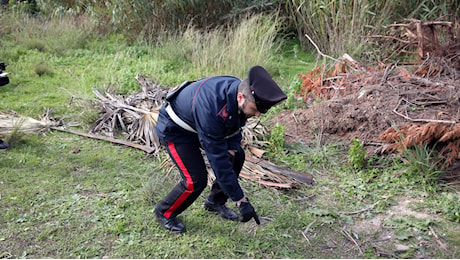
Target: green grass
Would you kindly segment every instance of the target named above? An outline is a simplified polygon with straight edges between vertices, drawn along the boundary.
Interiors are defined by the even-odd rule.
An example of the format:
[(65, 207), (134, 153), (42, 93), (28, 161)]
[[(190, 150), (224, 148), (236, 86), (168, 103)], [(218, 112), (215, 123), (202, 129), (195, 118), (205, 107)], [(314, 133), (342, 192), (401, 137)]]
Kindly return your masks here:
[[(209, 189), (179, 218), (188, 228), (183, 235), (172, 234), (161, 228), (153, 216), (153, 205), (167, 194), (179, 178), (177, 170), (160, 169), (159, 165), (165, 158), (165, 153), (158, 158), (132, 148), (52, 130), (34, 134), (17, 133), (0, 137), (11, 142), (11, 149), (0, 151), (0, 258), (295, 258), (378, 258), (375, 247), (394, 252), (393, 244), (409, 244), (411, 250), (393, 255), (399, 257), (457, 258), (460, 252), (459, 203), (458, 191), (435, 193), (419, 182), (409, 170), (412, 166), (398, 158), (366, 158), (371, 166), (351, 170), (347, 160), (348, 144), (322, 144), (320, 132), (316, 142), (308, 144), (283, 145), (268, 156), (276, 163), (315, 175), (315, 186), (280, 191), (241, 179), (241, 185), (262, 219), (259, 227), (252, 221), (244, 223), (226, 221), (204, 210), (201, 205)], [(0, 87), (0, 112), (14, 112), (38, 119), (49, 109), (53, 110), (52, 116), (67, 123), (80, 122), (79, 130), (86, 131), (99, 115), (93, 104), (95, 97), (91, 89), (108, 86), (120, 93), (132, 93), (139, 90), (134, 78), (138, 72), (171, 86), (191, 77), (200, 77), (208, 68), (193, 67), (191, 58), (178, 51), (173, 42), (165, 41), (160, 47), (128, 42), (120, 35), (99, 36), (81, 33), (71, 25), (65, 26), (74, 33), (54, 33), (34, 35), (30, 38), (23, 36), (20, 25), (34, 26), (32, 21), (0, 16), (0, 21), (6, 22), (8, 34), (0, 40), (0, 58), (9, 64), (10, 84)], [(304, 73), (314, 65), (312, 55), (298, 51), (297, 43), (288, 41), (262, 59), (292, 99), (298, 84), (297, 73)], [(377, 242), (379, 236), (392, 231), (380, 228), (373, 233), (353, 232), (352, 227), (381, 216), (399, 232), (390, 245)], [(386, 215), (401, 197), (415, 199), (414, 210), (427, 212), (437, 219), (424, 220)], [(52, 49), (53, 41), (67, 41), (69, 37), (83, 37), (81, 42), (56, 51)], [(262, 120), (269, 119), (282, 109), (295, 109), (303, 105), (291, 100), (267, 114)], [(437, 243), (429, 227), (433, 228), (450, 250), (444, 251)], [(231, 71), (241, 71), (240, 64), (235, 64)], [(423, 153), (412, 160), (424, 160)], [(362, 213), (349, 214), (367, 208)], [(345, 234), (350, 234), (358, 246)], [(43, 26), (47, 22), (34, 21)]]

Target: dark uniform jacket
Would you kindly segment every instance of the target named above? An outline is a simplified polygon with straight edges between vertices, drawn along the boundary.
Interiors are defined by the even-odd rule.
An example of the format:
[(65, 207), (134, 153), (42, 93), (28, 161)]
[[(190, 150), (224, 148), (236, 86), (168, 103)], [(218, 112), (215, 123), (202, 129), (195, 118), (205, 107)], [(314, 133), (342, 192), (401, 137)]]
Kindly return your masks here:
[(236, 173), (233, 170), (231, 156), (227, 150), (239, 150), (242, 137), (239, 131), (246, 122), (246, 118), (244, 113), (239, 113), (237, 101), (238, 86), (242, 80), (228, 76), (217, 76), (199, 80), (189, 85), (181, 90), (170, 103), (176, 114), (185, 122), (198, 132), (194, 133), (184, 129), (173, 122), (166, 111), (164, 105), (160, 110), (159, 116), (156, 129), (158, 137), (164, 142), (185, 143), (193, 143), (195, 142), (203, 148), (213, 170), (217, 180), (222, 190), (234, 201), (240, 200), (243, 196), (243, 192), (238, 182)]

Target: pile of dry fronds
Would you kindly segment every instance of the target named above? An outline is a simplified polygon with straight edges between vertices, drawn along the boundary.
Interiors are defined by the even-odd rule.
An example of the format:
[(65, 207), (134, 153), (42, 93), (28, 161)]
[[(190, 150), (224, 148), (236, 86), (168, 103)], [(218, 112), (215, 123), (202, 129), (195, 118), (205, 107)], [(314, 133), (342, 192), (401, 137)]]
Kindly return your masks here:
[(137, 143), (152, 147), (158, 151), (160, 147), (159, 141), (155, 132), (155, 128), (158, 116), (158, 111), (164, 101), (167, 90), (160, 85), (153, 82), (139, 75), (135, 77), (137, 81), (141, 86), (143, 90), (126, 98), (122, 96), (105, 92), (105, 96), (97, 90), (93, 91), (100, 100), (99, 104), (103, 113), (101, 117), (91, 126), (90, 133), (101, 133), (115, 138), (117, 134), (124, 135), (126, 139), (134, 143)]
[(385, 63), (395, 57), (399, 57), (403, 54), (415, 54), (419, 59), (424, 60), (435, 57), (441, 59), (446, 67), (460, 70), (460, 57), (458, 52), (460, 47), (459, 39), (460, 37), (460, 26), (458, 22), (440, 21), (429, 21), (425, 22), (415, 19), (404, 19), (405, 23), (393, 24), (386, 26), (394, 30), (389, 30), (388, 35), (382, 36), (379, 35), (371, 37), (389, 40), (391, 44), (385, 41), (380, 41), (379, 45), (384, 45), (391, 46), (394, 50), (392, 54), (385, 58), (382, 62)]
[[(454, 78), (460, 77), (460, 24), (456, 23), (441, 21), (424, 22), (414, 19), (406, 19), (408, 23), (388, 25), (392, 29), (396, 28), (400, 30), (390, 30), (390, 35), (374, 35), (369, 37), (380, 39), (379, 45), (391, 46), (394, 52), (383, 60), (379, 62), (379, 66), (373, 67), (364, 66), (345, 54), (331, 66), (319, 66), (308, 73), (298, 76), (302, 79), (300, 95), (306, 100), (310, 97), (329, 98), (352, 91), (358, 86), (366, 84), (373, 84), (388, 80), (389, 73), (394, 70), (397, 64), (406, 64), (415, 65), (415, 69), (411, 72), (403, 70), (398, 71), (396, 76), (404, 79), (413, 76), (428, 78), (444, 75)], [(412, 60), (414, 53), (419, 61), (409, 63), (398, 59), (394, 64), (386, 64), (394, 57), (402, 58), (402, 54)], [(323, 54), (318, 50), (322, 55), (333, 58)]]
[[(396, 106), (391, 108), (393, 113), (404, 120), (406, 124), (391, 127), (382, 132), (379, 139), (386, 142), (392, 143), (384, 151), (399, 150), (412, 147), (417, 144), (433, 144), (439, 141), (442, 148), (440, 153), (447, 158), (445, 166), (447, 167), (456, 159), (460, 159), (459, 149), (460, 141), (459, 127), (460, 123), (460, 82), (459, 77), (460, 71), (448, 66), (439, 59), (430, 57), (419, 65), (403, 66), (393, 65), (382, 68), (378, 67), (366, 68), (346, 60), (346, 62), (338, 62), (334, 68), (326, 72), (320, 67), (302, 76), (302, 95), (307, 102), (315, 98), (335, 100), (352, 94), (359, 97), (373, 95), (372, 91), (386, 91), (388, 100), (396, 99)], [(460, 45), (458, 54), (460, 57)], [(325, 79), (322, 75), (328, 76)]]

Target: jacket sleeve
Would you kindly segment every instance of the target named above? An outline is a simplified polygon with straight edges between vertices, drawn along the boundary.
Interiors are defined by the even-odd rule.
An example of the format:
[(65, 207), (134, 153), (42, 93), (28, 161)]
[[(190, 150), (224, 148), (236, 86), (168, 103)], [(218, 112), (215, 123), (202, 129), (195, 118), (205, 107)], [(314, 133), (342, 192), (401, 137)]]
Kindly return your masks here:
[(230, 154), (228, 152), (231, 147), (235, 145), (238, 140), (241, 140), (241, 133), (228, 140), (225, 139), (225, 130), (223, 121), (214, 115), (212, 111), (215, 111), (212, 106), (211, 101), (207, 100), (201, 100), (200, 107), (195, 108), (194, 118), (199, 140), (205, 152), (212, 169), (221, 188), (233, 201), (237, 201), (243, 198), (243, 192), (239, 184), (237, 174), (234, 172)]

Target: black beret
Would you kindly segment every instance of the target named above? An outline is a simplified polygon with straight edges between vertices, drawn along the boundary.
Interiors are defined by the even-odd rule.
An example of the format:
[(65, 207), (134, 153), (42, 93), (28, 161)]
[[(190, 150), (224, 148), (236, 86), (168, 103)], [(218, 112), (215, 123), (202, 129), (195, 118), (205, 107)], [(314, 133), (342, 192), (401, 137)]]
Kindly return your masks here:
[(249, 71), (248, 79), (251, 90), (255, 98), (257, 108), (259, 112), (264, 113), (268, 111), (271, 107), (278, 103), (287, 98), (285, 94), (271, 77), (267, 71), (263, 67), (259, 66), (253, 66)]

